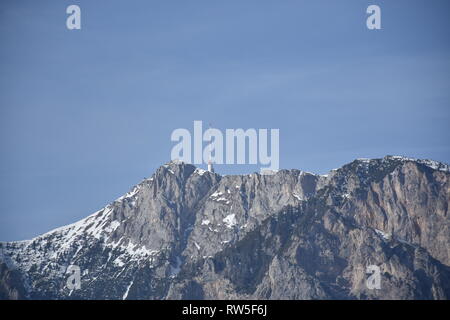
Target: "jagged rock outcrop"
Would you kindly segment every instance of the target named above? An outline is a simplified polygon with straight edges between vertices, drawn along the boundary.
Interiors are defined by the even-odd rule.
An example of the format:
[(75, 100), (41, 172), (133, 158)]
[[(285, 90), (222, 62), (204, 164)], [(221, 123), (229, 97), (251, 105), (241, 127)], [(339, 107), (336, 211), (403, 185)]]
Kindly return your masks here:
[[(74, 224), (57, 229), (29, 241), (0, 243), (0, 299), (296, 299), (448, 299), (450, 295), (450, 222), (448, 210), (450, 201), (449, 166), (438, 162), (389, 156), (382, 159), (359, 159), (325, 175), (316, 175), (297, 170), (282, 170), (272, 175), (223, 176), (196, 168), (191, 165), (173, 161), (159, 168), (152, 177), (144, 180), (125, 195), (94, 214)], [(377, 265), (381, 271), (381, 289), (368, 289), (366, 269), (368, 265)], [(69, 289), (67, 268), (71, 265), (80, 266), (81, 289)]]

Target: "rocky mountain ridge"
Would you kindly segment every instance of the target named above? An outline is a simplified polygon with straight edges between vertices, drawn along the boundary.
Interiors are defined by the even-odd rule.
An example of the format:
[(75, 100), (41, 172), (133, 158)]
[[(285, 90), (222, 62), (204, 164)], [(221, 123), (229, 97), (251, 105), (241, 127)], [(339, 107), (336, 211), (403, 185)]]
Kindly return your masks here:
[[(124, 196), (79, 222), (54, 230), (28, 241), (0, 243), (0, 298), (5, 299), (448, 299), (450, 295), (450, 223), (448, 209), (450, 201), (449, 165), (434, 161), (388, 156), (381, 159), (358, 159), (325, 175), (317, 175), (298, 170), (282, 170), (272, 175), (259, 174), (223, 176), (176, 161), (161, 166), (152, 177), (145, 179)], [(378, 265), (382, 271), (381, 289), (373, 290), (366, 287), (366, 268), (370, 265)], [(67, 268), (72, 265), (80, 266), (82, 287), (74, 290), (67, 287)]]

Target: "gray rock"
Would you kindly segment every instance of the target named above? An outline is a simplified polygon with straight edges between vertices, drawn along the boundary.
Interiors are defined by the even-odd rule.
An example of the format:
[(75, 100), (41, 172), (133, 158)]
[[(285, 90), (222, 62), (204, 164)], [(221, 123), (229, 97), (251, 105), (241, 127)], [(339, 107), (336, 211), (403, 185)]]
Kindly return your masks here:
[[(141, 182), (128, 193), (92, 215), (74, 224), (60, 228), (28, 241), (0, 243), (0, 299), (348, 299), (448, 299), (450, 295), (450, 239), (448, 209), (450, 201), (449, 166), (439, 162), (388, 156), (382, 159), (358, 159), (323, 176), (296, 170), (282, 170), (273, 175), (249, 175), (223, 176), (198, 169), (191, 165), (174, 161), (161, 166), (152, 177)], [(377, 265), (381, 271), (381, 289), (369, 289), (366, 285), (368, 265)], [(71, 289), (67, 285), (69, 265), (79, 266), (81, 271), (81, 289)]]

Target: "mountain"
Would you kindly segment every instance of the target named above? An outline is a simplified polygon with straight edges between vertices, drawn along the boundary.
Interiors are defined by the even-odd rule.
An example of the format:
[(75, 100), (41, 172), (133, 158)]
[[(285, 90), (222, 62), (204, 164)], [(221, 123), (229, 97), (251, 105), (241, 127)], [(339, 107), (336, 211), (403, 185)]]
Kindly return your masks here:
[[(450, 299), (450, 169), (448, 165), (434, 161), (388, 156), (381, 159), (358, 159), (323, 176), (297, 170), (282, 170), (272, 175), (249, 174), (224, 176), (199, 169), (190, 164), (174, 161), (161, 166), (154, 174), (131, 189), (127, 194), (79, 222), (54, 230), (28, 241), (0, 243), (0, 299)], [(380, 272), (380, 290), (367, 287), (367, 266), (378, 265)], [(79, 266), (81, 283), (79, 288), (67, 287), (68, 266)]]

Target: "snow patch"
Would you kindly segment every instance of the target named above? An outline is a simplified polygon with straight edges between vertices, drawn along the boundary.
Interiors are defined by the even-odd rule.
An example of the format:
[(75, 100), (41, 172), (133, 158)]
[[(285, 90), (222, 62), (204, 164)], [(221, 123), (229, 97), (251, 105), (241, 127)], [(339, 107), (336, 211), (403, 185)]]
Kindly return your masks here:
[(297, 200), (302, 201), (304, 200), (301, 196), (295, 193), (292, 194)]
[(219, 191), (214, 192), (211, 196), (209, 197), (214, 198), (221, 196), (223, 193)]
[(375, 229), (375, 232), (385, 240), (387, 241), (390, 240), (390, 236), (389, 234), (382, 231), (383, 230)]
[(225, 224), (227, 228), (231, 228), (237, 224), (237, 223), (236, 219), (235, 214), (231, 214), (227, 216), (222, 220)]
[(196, 168), (194, 172), (201, 176), (205, 174), (207, 171), (199, 168)]
[(132, 286), (134, 281), (131, 281), (131, 282), (126, 289), (126, 290), (123, 296), (123, 300), (124, 300), (128, 297), (129, 291), (131, 287)]
[(115, 220), (111, 222), (110, 225), (105, 228), (105, 231), (109, 233), (113, 232), (120, 226), (120, 222), (116, 220)]
[(125, 263), (121, 258), (121, 256), (120, 256), (113, 261), (114, 265), (119, 266), (117, 267), (122, 267), (126, 264)]
[(122, 196), (115, 200), (118, 201), (123, 201), (124, 199), (133, 198), (139, 191), (141, 186), (137, 185), (130, 191), (123, 196)]

